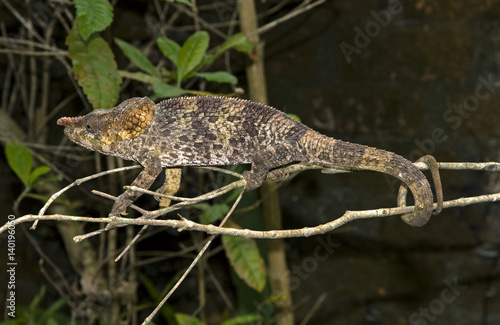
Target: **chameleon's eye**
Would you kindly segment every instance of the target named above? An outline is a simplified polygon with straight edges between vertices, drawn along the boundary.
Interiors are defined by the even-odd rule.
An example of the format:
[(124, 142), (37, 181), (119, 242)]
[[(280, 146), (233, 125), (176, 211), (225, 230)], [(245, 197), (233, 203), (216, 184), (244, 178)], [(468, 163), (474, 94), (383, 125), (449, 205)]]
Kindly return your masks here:
[(99, 130), (99, 124), (100, 122), (98, 117), (90, 116), (85, 122), (84, 127), (87, 132), (92, 133), (97, 133)]

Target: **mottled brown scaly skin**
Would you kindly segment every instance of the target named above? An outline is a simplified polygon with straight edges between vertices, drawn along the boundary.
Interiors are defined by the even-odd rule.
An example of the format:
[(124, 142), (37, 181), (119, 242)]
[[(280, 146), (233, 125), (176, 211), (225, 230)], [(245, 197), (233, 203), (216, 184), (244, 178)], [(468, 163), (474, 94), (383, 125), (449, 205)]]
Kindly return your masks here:
[[(140, 163), (144, 168), (132, 185), (148, 189), (164, 167), (226, 165), (251, 163), (251, 170), (244, 174), (248, 190), (255, 189), (262, 184), (269, 170), (294, 162), (321, 163), (358, 170), (371, 170), (385, 173), (398, 178), (409, 187), (415, 199), (415, 211), (411, 214), (403, 216), (403, 220), (413, 226), (422, 226), (429, 220), (433, 207), (433, 198), (430, 186), (424, 175), (409, 161), (394, 153), (327, 137), (292, 119), (282, 112), (268, 106), (250, 101), (232, 98), (201, 96), (169, 99), (156, 104), (148, 98), (130, 98), (111, 110), (98, 109), (84, 116), (71, 118), (63, 117), (56, 123), (65, 126), (65, 134), (74, 142), (88, 149), (134, 161)], [(116, 216), (123, 212), (140, 194), (127, 189), (115, 203), (110, 214)]]

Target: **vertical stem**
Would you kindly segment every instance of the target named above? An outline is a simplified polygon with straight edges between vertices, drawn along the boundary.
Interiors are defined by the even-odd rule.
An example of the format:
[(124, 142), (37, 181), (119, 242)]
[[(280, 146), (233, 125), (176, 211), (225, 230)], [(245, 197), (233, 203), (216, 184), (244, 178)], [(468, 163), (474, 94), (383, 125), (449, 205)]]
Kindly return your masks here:
[[(254, 1), (246, 0), (238, 0), (238, 7), (242, 31), (255, 45), (254, 53), (251, 54), (252, 62), (247, 68), (247, 76), (249, 87), (250, 98), (255, 101), (263, 103), (268, 103), (264, 64), (264, 46), (259, 37), (257, 30), (258, 26)], [(270, 284), (274, 295), (279, 295), (285, 298), (276, 303), (276, 324), (281, 325), (289, 325), (294, 324), (294, 316), (292, 312), (292, 305), (291, 294), (287, 275), (288, 273), (284, 248), (284, 243), (282, 239), (275, 239), (271, 240), (267, 240), (269, 263), (269, 274)], [(261, 188), (260, 193), (262, 197), (266, 198), (262, 204), (262, 213), (264, 217), (267, 229), (281, 229), (282, 220), (278, 194), (274, 186), (270, 181), (266, 181)]]
[(255, 4), (253, 0), (238, 0), (238, 9), (240, 17), (240, 26), (242, 31), (255, 45), (254, 53), (251, 54), (252, 62), (247, 68), (247, 78), (249, 86), (249, 90), (250, 98), (255, 101), (267, 104), (267, 91), (264, 64), (264, 46), (260, 41), (258, 33), (256, 32), (258, 27), (256, 15)]

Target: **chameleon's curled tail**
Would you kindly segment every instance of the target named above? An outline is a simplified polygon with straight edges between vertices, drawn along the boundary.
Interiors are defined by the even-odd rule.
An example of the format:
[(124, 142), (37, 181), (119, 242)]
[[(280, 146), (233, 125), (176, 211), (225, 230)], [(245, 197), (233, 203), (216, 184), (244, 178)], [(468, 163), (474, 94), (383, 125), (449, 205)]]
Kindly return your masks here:
[(429, 183), (426, 178), (420, 170), (408, 160), (394, 153), (366, 146), (342, 141), (324, 136), (310, 129), (299, 142), (300, 145), (303, 149), (308, 162), (312, 162), (332, 165), (357, 170), (368, 170), (380, 172), (396, 177), (406, 184), (411, 191), (413, 195), (415, 203), (415, 211), (411, 214), (403, 215), (402, 218), (408, 225), (419, 227), (425, 225), (430, 218), (433, 208), (433, 195)]

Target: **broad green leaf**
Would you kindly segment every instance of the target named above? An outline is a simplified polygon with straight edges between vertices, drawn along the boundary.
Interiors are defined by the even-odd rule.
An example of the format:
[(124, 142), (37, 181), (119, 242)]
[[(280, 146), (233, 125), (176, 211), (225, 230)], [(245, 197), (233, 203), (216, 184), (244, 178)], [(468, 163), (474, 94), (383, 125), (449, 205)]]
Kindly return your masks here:
[(197, 205), (195, 206), (202, 209), (202, 213), (200, 215), (200, 222), (204, 224), (209, 224), (221, 218), (225, 215), (226, 215), (229, 210), (229, 206), (226, 204), (202, 204), (199, 206)]
[(204, 325), (206, 324), (196, 318), (189, 315), (180, 313), (176, 313), (175, 316), (177, 322), (181, 325)]
[(185, 93), (183, 89), (176, 86), (171, 85), (163, 83), (158, 83), (153, 85), (153, 90), (155, 94), (159, 97), (163, 98), (172, 97), (176, 97), (181, 95)]
[(218, 47), (215, 53), (216, 56), (220, 55), (220, 54), (229, 49), (233, 48), (241, 52), (248, 52), (252, 50), (254, 46), (253, 42), (250, 41), (246, 36), (241, 33), (238, 33), (228, 38), (223, 44)]
[(203, 31), (199, 31), (190, 36), (186, 41), (181, 48), (179, 52), (178, 59), (177, 71), (178, 75), (178, 86), (179, 86), (184, 77), (195, 69), (202, 60), (205, 54), (209, 44), (209, 36), (207, 32)]
[(119, 76), (123, 78), (127, 78), (147, 83), (152, 84), (161, 83), (161, 79), (157, 77), (141, 72), (131, 72), (123, 70), (118, 70), (118, 72)]
[(75, 24), (66, 39), (66, 43), (69, 49), (68, 55), (72, 61), (73, 67), (73, 72), (76, 79), (94, 108), (109, 108), (113, 107), (118, 99), (120, 88), (121, 79), (118, 74), (117, 67), (113, 54), (107, 43), (99, 36), (93, 35), (88, 41), (84, 41), (79, 34), (77, 24)]
[(29, 176), (28, 182), (30, 186), (33, 185), (38, 178), (50, 172), (50, 168), (47, 166), (39, 166), (32, 171)]
[(5, 148), (5, 152), (8, 163), (10, 167), (15, 173), (23, 183), (25, 186), (29, 186), (30, 172), (32, 167), (33, 159), (31, 154), (29, 150), (22, 143), (18, 142), (8, 142)]
[[(260, 255), (257, 245), (254, 239), (222, 235), (222, 241), (226, 254), (233, 268), (240, 278), (250, 287), (261, 293), (265, 287), (266, 283), (266, 270), (264, 261)], [(235, 228), (238, 226), (233, 223), (228, 221), (227, 226)]]
[(176, 43), (176, 42), (165, 37), (159, 37), (157, 40), (157, 45), (163, 54), (177, 66), (178, 62), (178, 58), (179, 52), (181, 48), (179, 44)]
[(199, 77), (201, 77), (209, 81), (217, 82), (222, 83), (227, 83), (236, 84), (238, 81), (236, 77), (229, 73), (224, 71), (219, 71), (217, 72), (210, 72), (196, 73), (195, 75)]
[(123, 52), (131, 61), (133, 63), (139, 68), (143, 71), (150, 74), (150, 75), (159, 77), (159, 74), (157, 70), (147, 57), (136, 47), (122, 40), (115, 38), (114, 41), (120, 48)]
[(76, 11), (76, 21), (79, 27), (79, 31), (84, 40), (88, 40), (88, 39), (92, 33), (101, 31), (111, 24), (113, 17), (113, 8), (107, 0), (74, 0)]
[(247, 37), (240, 33), (234, 35), (227, 39), (224, 43), (219, 46), (214, 54), (208, 54), (204, 57), (201, 66), (212, 63), (220, 55), (224, 52), (232, 48), (233, 48), (241, 52), (248, 52), (252, 50), (254, 46), (253, 42), (250, 41)]
[(254, 324), (260, 324), (261, 322), (261, 318), (259, 315), (253, 314), (247, 314), (249, 315), (245, 315), (237, 316), (233, 318), (227, 320), (221, 323), (221, 325), (233, 325)]

